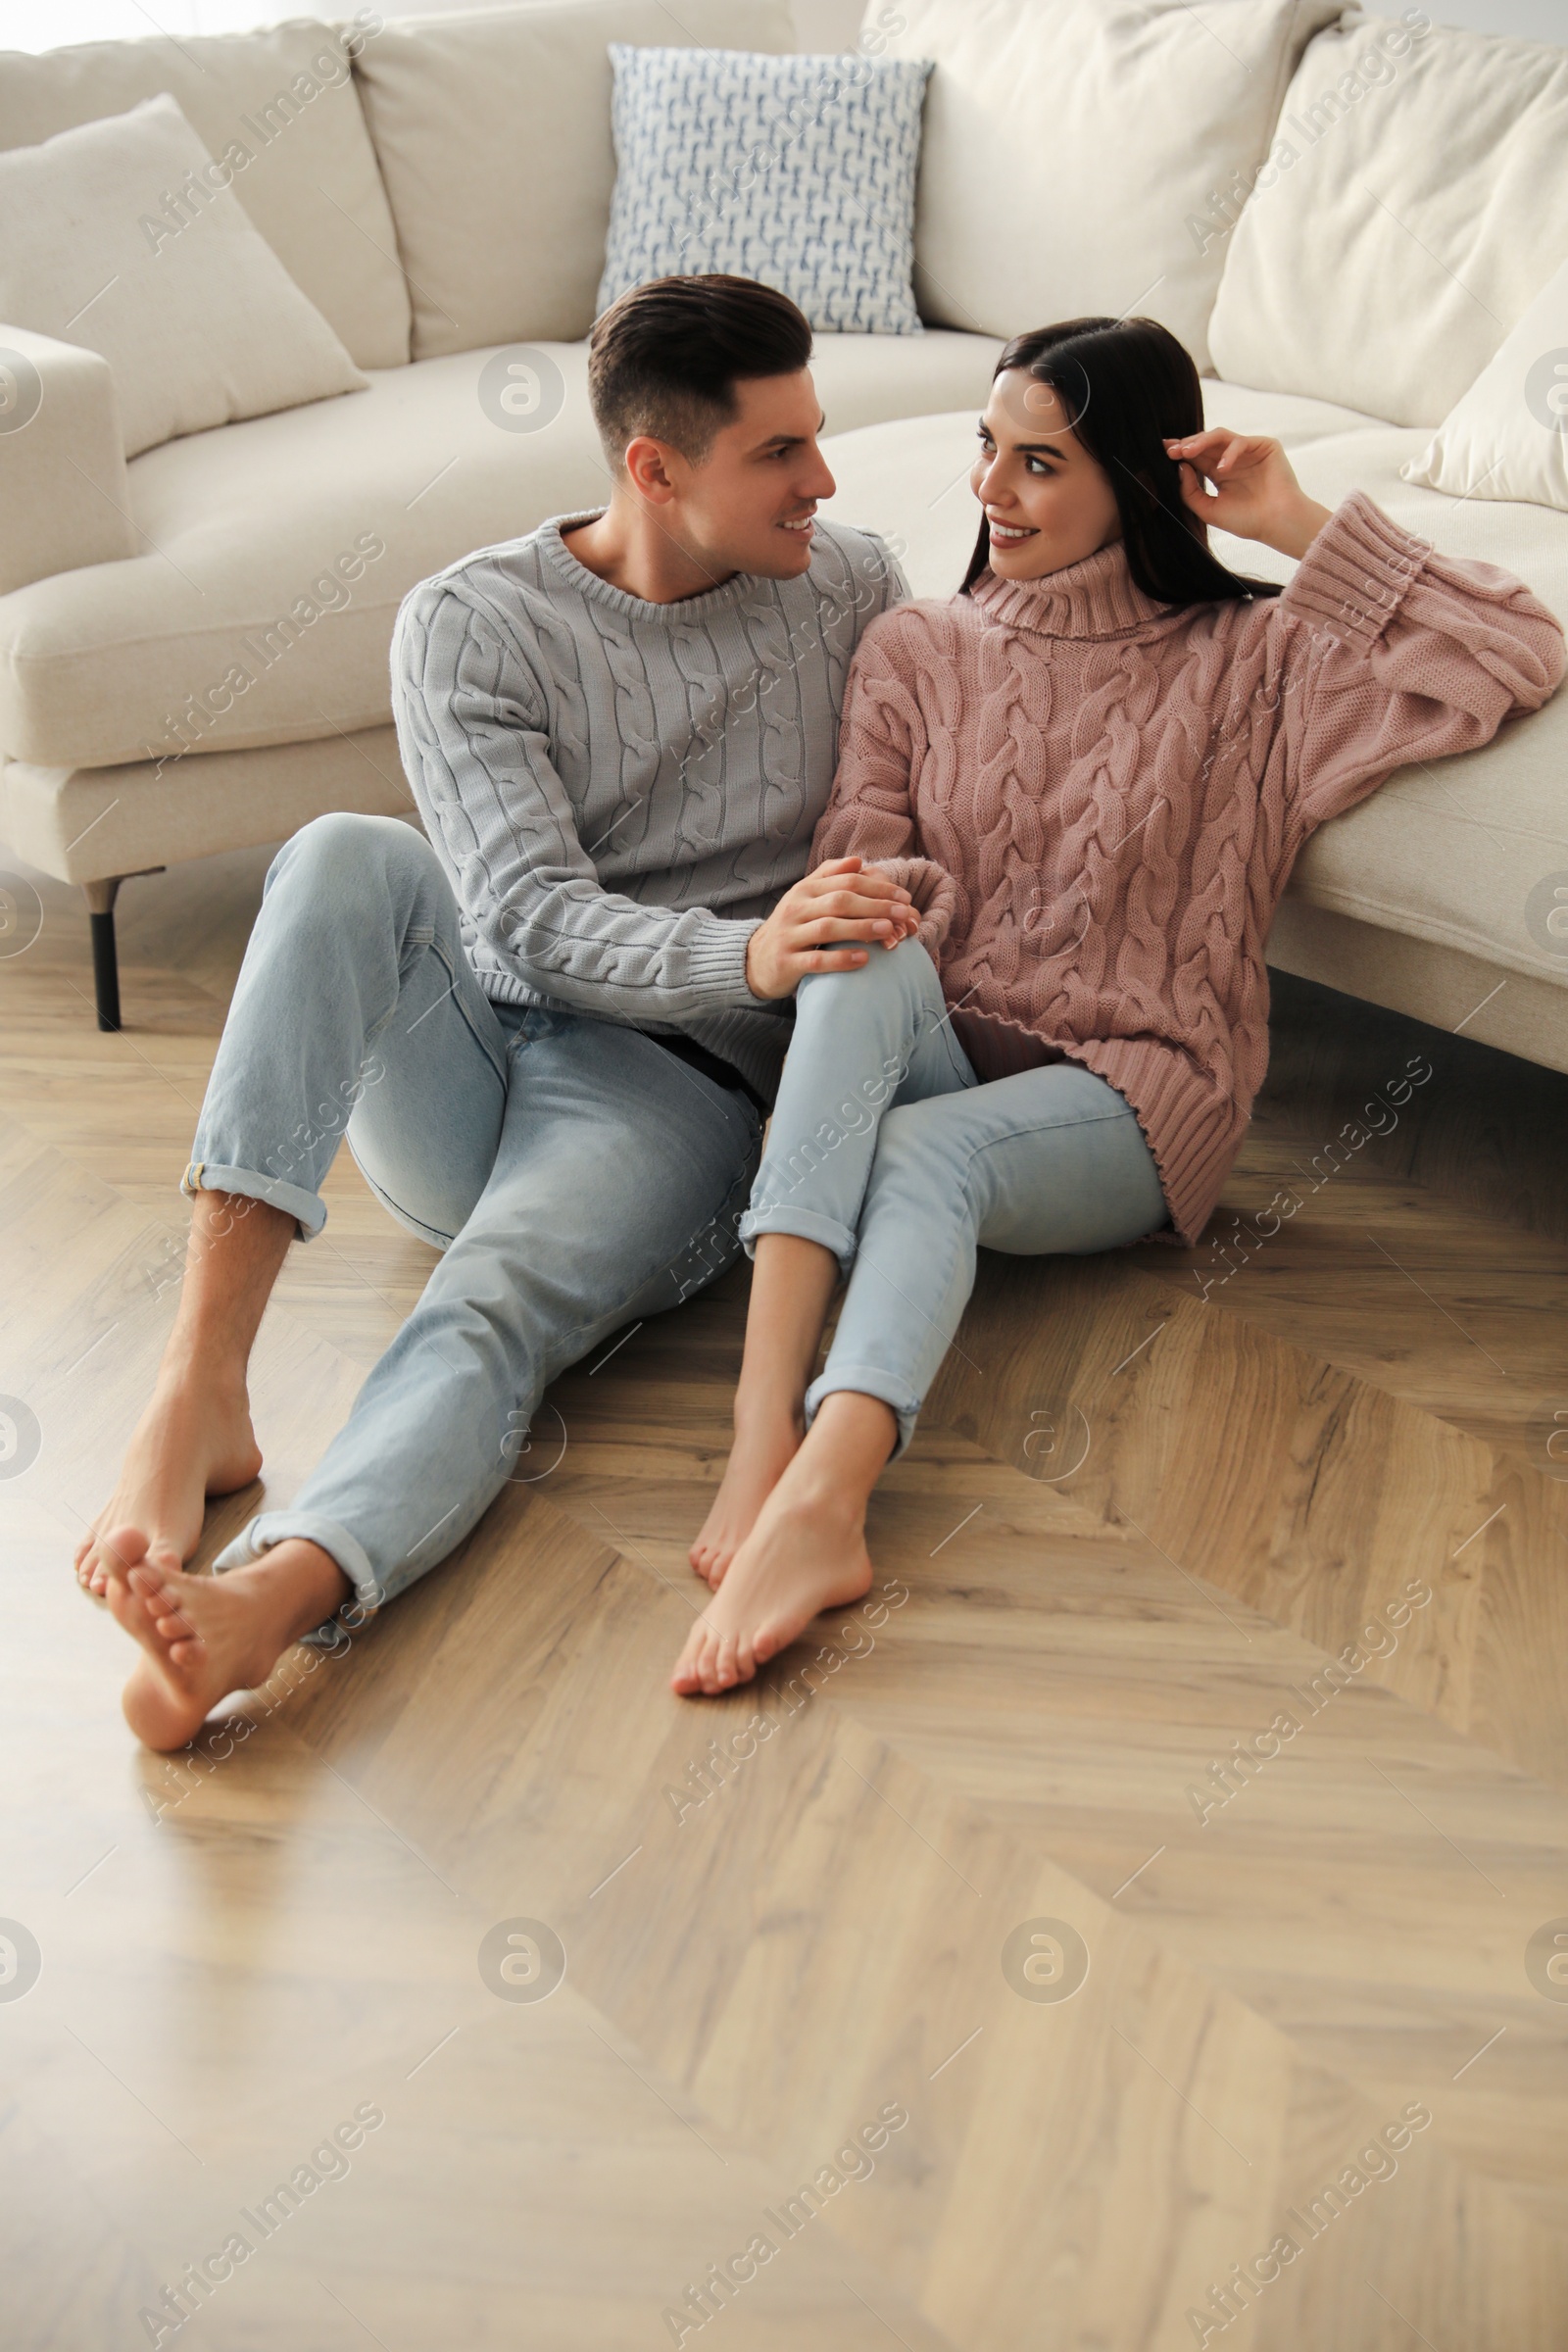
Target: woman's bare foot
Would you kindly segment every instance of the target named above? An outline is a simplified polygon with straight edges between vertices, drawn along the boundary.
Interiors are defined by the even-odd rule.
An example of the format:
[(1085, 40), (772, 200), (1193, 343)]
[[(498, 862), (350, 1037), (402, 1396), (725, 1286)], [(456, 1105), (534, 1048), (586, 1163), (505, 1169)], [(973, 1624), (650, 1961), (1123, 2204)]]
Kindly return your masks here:
[(75, 1572), (83, 1588), (100, 1598), (137, 1563), (172, 1571), (192, 1556), (200, 1541), (208, 1495), (232, 1494), (258, 1478), (262, 1463), (243, 1388), (215, 1383), (210, 1377), (165, 1373), (127, 1447), (116, 1492), (75, 1552)]
[[(328, 1553), (303, 1539), (290, 1539), (268, 1551), (259, 1562), (217, 1576), (192, 1576), (141, 1554), (109, 1580), (106, 1596), (112, 1615), (144, 1651), (125, 1686), (122, 1703), (128, 1726), (148, 1746), (168, 1750), (186, 1744), (220, 1699), (234, 1691), (257, 1689), (267, 1681), (283, 1650), (333, 1613), (352, 1592), (349, 1581)], [(127, 1545), (139, 1540), (126, 1530)]]
[(682, 1694), (714, 1694), (755, 1677), (756, 1670), (796, 1639), (818, 1613), (861, 1599), (873, 1581), (863, 1531), (863, 1499), (821, 1490), (809, 1479), (785, 1474), (763, 1504), (751, 1534), (740, 1546), (713, 1598), (694, 1624), (672, 1678), (672, 1688)]
[(718, 1492), (689, 1555), (693, 1569), (716, 1591), (737, 1552), (754, 1529), (760, 1509), (799, 1449), (805, 1434), (804, 1412), (792, 1416), (782, 1408), (755, 1414), (737, 1401), (735, 1440)]

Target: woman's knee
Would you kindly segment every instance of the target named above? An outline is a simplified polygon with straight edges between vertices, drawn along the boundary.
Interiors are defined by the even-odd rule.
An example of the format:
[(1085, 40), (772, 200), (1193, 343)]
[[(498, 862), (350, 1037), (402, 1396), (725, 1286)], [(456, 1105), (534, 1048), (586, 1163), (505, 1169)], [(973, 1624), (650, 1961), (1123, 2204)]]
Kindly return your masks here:
[(871, 1182), (874, 1187), (917, 1196), (934, 1191), (947, 1200), (962, 1195), (968, 1154), (956, 1147), (950, 1121), (941, 1115), (947, 1097), (900, 1104), (886, 1114), (880, 1127)]
[(841, 972), (810, 975), (799, 985), (797, 1010), (797, 1041), (810, 1057), (821, 1057), (853, 1098), (879, 1111), (890, 1102), (908, 1072), (911, 1056), (926, 1024), (943, 1013), (940, 981), (926, 952), (915, 943), (904, 943), (892, 952), (873, 946), (868, 965)]
[(809, 1004), (815, 1013), (830, 1017), (852, 1015), (873, 1002), (924, 1001), (934, 987), (941, 993), (935, 967), (924, 946), (910, 939), (890, 950), (873, 941), (866, 965), (806, 975), (797, 989), (797, 1015)]

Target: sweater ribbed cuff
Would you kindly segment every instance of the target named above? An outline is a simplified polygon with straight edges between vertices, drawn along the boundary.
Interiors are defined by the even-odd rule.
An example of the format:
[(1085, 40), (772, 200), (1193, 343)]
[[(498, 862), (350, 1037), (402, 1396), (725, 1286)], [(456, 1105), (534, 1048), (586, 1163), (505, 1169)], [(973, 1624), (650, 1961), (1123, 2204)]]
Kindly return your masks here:
[(760, 927), (760, 919), (713, 918), (705, 924), (688, 949), (686, 987), (706, 1003), (717, 1006), (759, 1008), (760, 1001), (749, 988), (746, 973), (747, 952), (752, 935)]
[(1355, 490), (1345, 500), (1311, 543), (1280, 599), (1281, 608), (1309, 616), (1314, 626), (1368, 646), (1380, 636), (1432, 551), (1431, 543), (1399, 528), (1363, 493)]

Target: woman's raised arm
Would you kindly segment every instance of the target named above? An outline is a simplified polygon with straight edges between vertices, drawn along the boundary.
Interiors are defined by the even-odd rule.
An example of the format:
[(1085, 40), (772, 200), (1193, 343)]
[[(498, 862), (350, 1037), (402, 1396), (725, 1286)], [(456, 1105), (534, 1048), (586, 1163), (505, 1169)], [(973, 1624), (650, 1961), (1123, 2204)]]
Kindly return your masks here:
[(1429, 541), (1399, 527), (1366, 494), (1355, 490), (1333, 512), (1304, 495), (1279, 443), (1216, 428), (1166, 445), (1182, 469), (1185, 502), (1203, 521), (1300, 559), (1282, 595), (1258, 607), (1262, 670), (1252, 708), (1276, 714), (1288, 807), (1306, 830), (1352, 807), (1405, 761), (1450, 756), (1486, 744), (1509, 714), (1536, 710), (1549, 698), (1565, 674), (1563, 626), (1520, 580), (1492, 564), (1441, 556)]
[(1398, 527), (1362, 492), (1353, 492), (1316, 535), (1269, 618), (1270, 631), (1280, 632), (1281, 722), (1287, 800), (1307, 830), (1355, 805), (1394, 769), (1412, 760), (1448, 757), (1487, 744), (1509, 715), (1535, 710), (1550, 698), (1565, 674), (1563, 626), (1521, 581), (1497, 565), (1440, 555), (1429, 542)]

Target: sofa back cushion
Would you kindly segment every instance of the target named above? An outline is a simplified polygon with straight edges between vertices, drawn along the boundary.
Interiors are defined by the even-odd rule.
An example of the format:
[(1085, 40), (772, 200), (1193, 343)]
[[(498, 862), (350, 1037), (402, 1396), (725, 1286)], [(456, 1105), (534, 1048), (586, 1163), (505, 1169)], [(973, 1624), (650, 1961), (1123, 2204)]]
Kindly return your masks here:
[(1076, 0), (869, 0), (860, 44), (875, 54), (931, 58), (916, 221), (915, 292), (926, 319), (1005, 336), (1074, 316), (1140, 312), (1168, 325), (1206, 368), (1206, 327), (1224, 259), (1188, 225), (1238, 173), (1248, 178), (1266, 155), (1280, 102), (1305, 42), (1340, 12), (1341, 0), (1143, 0), (1137, 7)]
[(551, 4), (391, 22), (358, 56), (355, 72), (390, 201), (412, 296), (416, 360), (522, 339), (573, 340), (588, 333), (604, 263), (615, 169), (612, 139), (611, 42), (787, 53), (795, 46), (788, 0), (684, 0), (673, 14), (658, 0), (554, 0)]
[(1399, 19), (1358, 19), (1312, 41), (1285, 102), (1271, 180), (1256, 187), (1233, 230), (1209, 337), (1216, 367), (1225, 377), (1263, 389), (1299, 392), (1408, 425), (1436, 426), (1481, 372), (1568, 253), (1568, 51), (1431, 24), (1421, 9)]
[(97, 42), (33, 55), (0, 52), (0, 150), (36, 145), (63, 130), (124, 112), (158, 94), (172, 94), (213, 159), (236, 148), (233, 189), (260, 232), (361, 367), (383, 368), (408, 362), (409, 304), (386, 200), (346, 55), (365, 30), (302, 20), (252, 33)]

